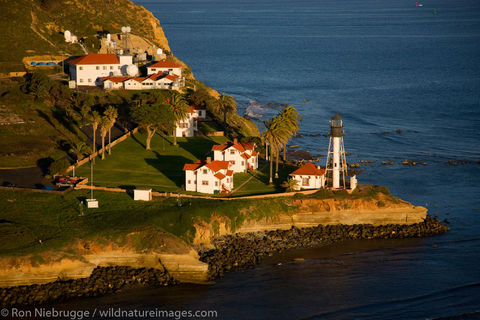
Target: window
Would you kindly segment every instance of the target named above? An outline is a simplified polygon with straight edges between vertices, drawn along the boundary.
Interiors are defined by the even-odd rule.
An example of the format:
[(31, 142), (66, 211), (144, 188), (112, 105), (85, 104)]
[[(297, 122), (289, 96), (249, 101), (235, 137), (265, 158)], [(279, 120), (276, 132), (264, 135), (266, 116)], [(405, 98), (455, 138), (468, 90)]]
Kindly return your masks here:
[(215, 181), (215, 186), (218, 186), (218, 181)]
[(80, 65), (79, 70), (83, 70), (83, 67), (81, 66)]
[(154, 68), (151, 69), (152, 72), (156, 72), (156, 69)]
[(228, 177), (226, 181), (227, 181), (228, 184), (229, 182), (229, 178)]
[(118, 66), (118, 70), (122, 69), (120, 68), (122, 67)]
[(92, 81), (92, 79), (89, 78), (88, 81), (90, 84)]
[(114, 67), (112, 66), (110, 66), (110, 70), (113, 70)]
[(302, 181), (302, 185), (305, 186), (309, 186), (309, 178), (303, 178)]
[(230, 154), (233, 155), (235, 154), (235, 150), (231, 149), (233, 150), (230, 150)]
[(203, 169), (203, 174), (207, 174), (208, 172), (208, 170), (207, 169)]
[(241, 165), (244, 166), (245, 164), (244, 160), (243, 162), (242, 160)]
[(208, 185), (208, 181), (204, 180), (202, 181), (202, 185)]
[(100, 66), (96, 66), (96, 70), (100, 70)]
[(191, 180), (188, 180), (188, 184), (191, 184)]
[(79, 79), (79, 82), (82, 83), (83, 83), (83, 80), (85, 79)]
[(235, 165), (235, 161), (233, 159), (232, 161), (231, 159), (230, 164)]
[(103, 70), (107, 70), (107, 66), (103, 66)]

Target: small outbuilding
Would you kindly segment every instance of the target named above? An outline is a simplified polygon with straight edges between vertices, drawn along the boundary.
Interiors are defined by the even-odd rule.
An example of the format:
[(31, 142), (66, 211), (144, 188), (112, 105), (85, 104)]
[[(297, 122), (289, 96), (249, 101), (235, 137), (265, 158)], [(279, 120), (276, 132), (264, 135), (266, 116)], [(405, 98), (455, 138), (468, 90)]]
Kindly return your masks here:
[(134, 200), (137, 201), (151, 201), (152, 199), (152, 189), (134, 189)]
[(290, 177), (298, 182), (296, 190), (305, 189), (319, 189), (325, 187), (325, 169), (320, 169), (322, 168), (316, 166), (312, 163), (308, 163), (289, 174)]

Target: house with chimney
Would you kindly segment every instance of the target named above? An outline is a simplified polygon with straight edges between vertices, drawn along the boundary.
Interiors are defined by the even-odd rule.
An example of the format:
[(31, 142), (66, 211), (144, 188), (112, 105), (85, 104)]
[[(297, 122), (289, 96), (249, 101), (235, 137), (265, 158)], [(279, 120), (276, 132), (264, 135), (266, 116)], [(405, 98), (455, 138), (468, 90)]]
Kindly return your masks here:
[(234, 173), (229, 162), (227, 161), (212, 161), (209, 156), (206, 161), (197, 161), (197, 163), (191, 164), (185, 164), (183, 168), (185, 172), (185, 190), (203, 193), (214, 194), (229, 194), (233, 189), (233, 175)]
[(223, 144), (213, 146), (212, 150), (214, 154), (214, 160), (219, 161), (227, 161), (231, 164), (232, 168), (235, 173), (241, 172), (245, 172), (255, 170), (258, 168), (258, 153), (255, 149), (257, 145), (253, 142), (240, 142), (236, 139), (232, 142), (226, 142)]
[(290, 177), (298, 182), (295, 190), (306, 189), (322, 189), (325, 185), (325, 170), (314, 164), (309, 162), (289, 174)]
[(198, 121), (206, 118), (206, 109), (203, 107), (194, 106), (190, 106), (186, 117), (176, 123), (175, 133), (177, 137), (191, 137), (195, 136), (195, 132), (198, 131)]

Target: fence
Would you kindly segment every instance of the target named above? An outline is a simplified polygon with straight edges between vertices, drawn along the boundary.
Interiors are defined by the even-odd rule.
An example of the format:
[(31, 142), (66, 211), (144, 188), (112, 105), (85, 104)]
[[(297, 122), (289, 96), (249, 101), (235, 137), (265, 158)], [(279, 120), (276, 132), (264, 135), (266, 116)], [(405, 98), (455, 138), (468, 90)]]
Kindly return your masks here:
[(83, 159), (79, 161), (75, 164), (67, 168), (66, 172), (68, 172), (72, 171), (74, 167), (78, 167), (84, 164), (97, 156), (102, 153), (103, 150), (107, 151), (109, 147), (113, 147), (119, 143), (125, 140), (130, 136), (133, 134), (137, 133), (139, 128), (137, 127), (130, 131), (113, 141), (109, 144), (106, 145), (104, 149), (103, 148)]

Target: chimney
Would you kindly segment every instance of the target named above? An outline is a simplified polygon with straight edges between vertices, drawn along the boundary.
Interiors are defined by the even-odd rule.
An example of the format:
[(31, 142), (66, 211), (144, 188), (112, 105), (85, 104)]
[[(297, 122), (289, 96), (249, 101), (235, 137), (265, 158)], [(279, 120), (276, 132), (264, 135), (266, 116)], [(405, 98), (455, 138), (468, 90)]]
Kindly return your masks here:
[(238, 139), (236, 138), (234, 138), (233, 143), (236, 144), (238, 143)]
[(207, 157), (206, 159), (206, 163), (208, 164), (211, 163), (211, 157)]

